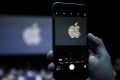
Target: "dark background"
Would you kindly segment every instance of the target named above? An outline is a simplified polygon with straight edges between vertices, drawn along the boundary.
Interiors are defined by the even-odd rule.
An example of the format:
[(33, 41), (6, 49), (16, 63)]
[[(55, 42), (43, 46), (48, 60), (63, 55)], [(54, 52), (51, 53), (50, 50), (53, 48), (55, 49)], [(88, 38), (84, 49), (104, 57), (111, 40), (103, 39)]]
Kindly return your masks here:
[[(57, 1), (66, 2), (84, 3), (88, 4), (89, 8), (89, 32), (90, 32), (99, 37), (103, 39), (104, 42), (106, 47), (112, 58), (112, 60), (113, 60), (118, 57), (120, 57), (119, 50), (119, 28), (120, 24), (119, 15), (119, 7), (116, 1), (109, 1), (99, 0), (101, 1), (95, 0), (97, 1), (89, 0), (54, 0), (56, 1), (51, 0), (43, 0), (35, 1), (36, 0), (23, 1), (19, 0), (15, 1), (10, 1), (12, 0), (8, 1), (0, 2), (0, 14), (18, 15), (44, 15), (48, 16), (47, 15), (51, 16), (52, 11), (51, 13), (52, 8), (51, 6), (53, 2)], [(36, 63), (38, 64), (40, 62), (40, 64), (44, 64), (43, 63), (47, 65), (47, 60), (45, 55), (41, 57), (41, 55), (38, 57), (32, 55), (26, 56), (28, 55), (20, 56), (11, 56), (7, 55), (9, 56), (0, 56), (0, 63), (4, 63), (0, 65), (6, 65), (6, 64), (11, 66), (12, 65), (20, 65), (27, 62)], [(38, 60), (38, 63), (37, 62)]]

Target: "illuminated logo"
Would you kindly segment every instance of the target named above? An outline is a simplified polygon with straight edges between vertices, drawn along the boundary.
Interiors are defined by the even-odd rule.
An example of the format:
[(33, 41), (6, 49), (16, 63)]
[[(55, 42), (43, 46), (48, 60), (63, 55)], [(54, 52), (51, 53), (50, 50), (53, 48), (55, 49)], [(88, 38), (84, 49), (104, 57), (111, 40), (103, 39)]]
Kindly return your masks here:
[(41, 29), (38, 24), (39, 23), (33, 23), (32, 25), (27, 27), (27, 28), (24, 29), (23, 34), (23, 38), (24, 42), (28, 45), (39, 45), (40, 44), (42, 39), (41, 38)]
[(70, 26), (68, 29), (68, 33), (71, 38), (79, 38), (81, 35), (80, 30), (80, 26), (78, 26), (78, 22), (75, 22), (75, 24)]

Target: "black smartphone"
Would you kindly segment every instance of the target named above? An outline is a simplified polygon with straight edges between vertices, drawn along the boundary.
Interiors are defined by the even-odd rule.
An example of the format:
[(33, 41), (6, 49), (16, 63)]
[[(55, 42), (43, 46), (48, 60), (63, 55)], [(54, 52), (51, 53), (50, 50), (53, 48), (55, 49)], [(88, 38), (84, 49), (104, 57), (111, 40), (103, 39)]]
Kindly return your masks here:
[(88, 56), (87, 39), (87, 28), (88, 24), (87, 20), (88, 14), (88, 6), (85, 4), (67, 3), (59, 2), (57, 2), (52, 5), (53, 11), (52, 9), (53, 17), (53, 49), (54, 59), (55, 69), (53, 74), (55, 79), (56, 80), (85, 80), (88, 76)]

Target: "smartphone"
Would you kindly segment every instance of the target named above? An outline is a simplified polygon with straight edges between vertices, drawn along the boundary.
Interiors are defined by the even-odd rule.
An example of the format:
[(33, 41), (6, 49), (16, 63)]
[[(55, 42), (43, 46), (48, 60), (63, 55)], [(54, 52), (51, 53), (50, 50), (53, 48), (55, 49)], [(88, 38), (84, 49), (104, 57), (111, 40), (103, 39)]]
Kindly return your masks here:
[(88, 14), (88, 6), (85, 4), (69, 3), (57, 2), (53, 4), (52, 8), (53, 26), (53, 51), (54, 59), (55, 69), (53, 74), (55, 79), (56, 80), (85, 80), (88, 76), (88, 56), (87, 39), (87, 30), (88, 24), (87, 20)]

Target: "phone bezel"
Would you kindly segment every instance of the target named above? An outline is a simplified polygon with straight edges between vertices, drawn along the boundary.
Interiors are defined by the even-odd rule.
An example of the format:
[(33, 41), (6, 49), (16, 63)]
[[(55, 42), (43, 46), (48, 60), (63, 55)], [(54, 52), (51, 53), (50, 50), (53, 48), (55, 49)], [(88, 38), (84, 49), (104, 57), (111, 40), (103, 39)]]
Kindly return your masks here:
[[(53, 32), (52, 32), (53, 37), (52, 38), (53, 39), (53, 49), (56, 45), (55, 45), (55, 24), (54, 23), (55, 23), (55, 16), (64, 16), (64, 17), (86, 17), (87, 21), (86, 33), (88, 31), (88, 6), (86, 4), (77, 4), (77, 3), (64, 3), (64, 2), (56, 2), (52, 5), (52, 15), (53, 17), (52, 17), (52, 30)], [(69, 14), (69, 12), (68, 12), (68, 14), (64, 15), (62, 13), (56, 15), (55, 12), (58, 12), (58, 10), (60, 11), (60, 9), (58, 7), (60, 7), (61, 8), (61, 10), (65, 10), (65, 9), (63, 9), (65, 6), (70, 7), (70, 10), (67, 8), (66, 9), (68, 9), (68, 11), (71, 11), (72, 12), (74, 10), (75, 11), (74, 13), (76, 13), (76, 14), (73, 14), (71, 15)], [(78, 10), (79, 8), (78, 9), (76, 7), (79, 7), (79, 5), (85, 7), (86, 9), (84, 10), (82, 7), (81, 10), (76, 12), (76, 10)], [(76, 15), (77, 14), (77, 12), (81, 13), (79, 15)], [(77, 45), (77, 46), (84, 46), (84, 45)], [(86, 16), (84, 16), (84, 13), (86, 13)], [(58, 7), (56, 7), (56, 4)], [(63, 6), (63, 8), (61, 6)], [(61, 11), (61, 12), (63, 12), (63, 11)], [(85, 45), (86, 46), (87, 44)], [(73, 7), (73, 6), (75, 6)], [(77, 6), (78, 5), (78, 6)], [(71, 6), (71, 7), (70, 7)], [(57, 8), (57, 9), (56, 9)], [(76, 10), (75, 10), (76, 9)], [(67, 11), (66, 11), (67, 12)], [(66, 45), (67, 46), (67, 45)]]
[[(82, 12), (81, 10), (83, 9), (83, 13), (85, 10), (87, 15), (85, 16), (84, 15), (79, 15), (80, 17), (86, 17), (87, 20), (87, 26), (88, 26), (88, 6), (86, 4), (77, 4), (77, 3), (64, 3), (64, 2), (57, 2), (52, 5), (52, 15), (54, 16), (52, 17), (53, 26), (52, 26), (53, 28), (52, 29), (53, 29), (52, 34), (53, 35), (53, 52), (54, 54), (53, 55), (55, 56), (53, 58), (55, 58), (56, 56), (55, 53), (54, 53), (55, 49), (57, 46), (55, 45), (55, 17), (56, 16), (55, 13), (57, 11), (59, 10), (58, 6), (60, 6), (61, 10), (63, 10), (64, 9), (65, 10), (64, 8), (61, 7), (61, 4), (63, 7), (67, 6), (67, 7), (71, 6), (70, 10), (72, 8), (72, 10), (76, 11), (75, 9), (79, 9), (79, 8), (75, 8), (75, 7), (80, 7), (76, 5), (84, 6), (83, 7), (86, 6), (86, 10), (83, 9), (82, 7), (80, 11)], [(79, 46), (77, 46), (77, 49), (78, 47), (82, 47), (83, 48), (83, 47), (87, 47), (87, 45), (79, 45)], [(73, 15), (71, 17), (78, 17), (78, 15)], [(64, 16), (67, 16), (67, 17), (71, 15), (64, 15)], [(70, 46), (64, 46), (64, 49), (65, 47), (70, 47)], [(63, 16), (63, 15), (59, 15), (59, 16)], [(69, 9), (67, 8), (66, 9), (68, 9), (69, 12)], [(57, 5), (57, 8), (56, 5)], [(72, 6), (75, 6), (75, 7)], [(87, 30), (88, 28), (86, 29)], [(81, 13), (82, 14), (82, 13)], [(88, 57), (88, 56), (87, 56)], [(55, 62), (55, 61), (54, 62)], [(79, 77), (79, 76), (78, 77)]]

